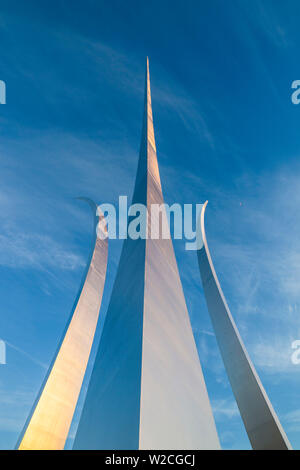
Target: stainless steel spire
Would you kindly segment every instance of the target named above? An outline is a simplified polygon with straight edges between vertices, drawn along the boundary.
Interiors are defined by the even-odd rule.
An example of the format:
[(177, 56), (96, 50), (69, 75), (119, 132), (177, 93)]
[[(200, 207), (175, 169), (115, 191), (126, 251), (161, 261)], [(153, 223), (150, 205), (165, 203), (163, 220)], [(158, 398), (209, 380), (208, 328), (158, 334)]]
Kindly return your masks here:
[[(219, 442), (190, 322), (171, 239), (164, 239), (160, 235), (158, 239), (142, 238), (125, 240), (107, 313), (103, 331), (74, 445), (74, 449), (219, 449)], [(149, 64), (147, 59), (143, 128), (137, 174), (132, 202), (146, 205), (148, 209), (148, 227), (159, 224), (159, 218), (151, 221), (150, 208), (152, 204), (164, 204), (155, 145), (150, 87)], [(166, 218), (165, 210), (162, 206), (162, 217)]]
[(203, 244), (202, 248), (198, 251), (198, 259), (201, 277), (206, 300), (216, 337), (231, 386), (234, 394), (250, 441), (253, 449), (261, 449), (286, 450), (292, 448), (254, 367), (249, 357), (232, 316), (223, 293), (214, 268), (208, 247), (205, 231), (204, 218), (207, 201), (202, 208), (201, 219), (201, 229)]
[(82, 384), (88, 361), (93, 341), (99, 314), (106, 274), (108, 241), (96, 238), (96, 206), (93, 205), (94, 216), (92, 249), (86, 272), (64, 334), (53, 361), (20, 437), (17, 447), (21, 450), (60, 450), (64, 448)]

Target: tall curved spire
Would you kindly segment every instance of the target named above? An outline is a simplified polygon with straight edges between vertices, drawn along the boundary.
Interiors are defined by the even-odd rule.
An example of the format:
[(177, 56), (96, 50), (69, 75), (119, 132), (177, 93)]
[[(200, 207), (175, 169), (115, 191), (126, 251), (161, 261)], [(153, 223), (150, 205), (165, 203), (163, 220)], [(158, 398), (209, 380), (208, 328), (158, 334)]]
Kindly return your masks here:
[(203, 245), (198, 252), (198, 260), (203, 287), (208, 309), (229, 380), (241, 414), (247, 433), (253, 449), (288, 450), (291, 446), (254, 367), (250, 359), (232, 316), (223, 293), (214, 268), (207, 243), (204, 220), (207, 200), (201, 211), (201, 230)]
[(102, 240), (96, 237), (96, 206), (92, 201), (87, 200), (94, 212), (93, 239), (91, 252), (84, 276), (68, 322), (58, 348), (36, 400), (19, 439), (17, 446), (18, 450), (60, 450), (64, 448), (82, 384), (88, 361), (93, 341), (99, 314), (107, 268), (108, 238)]
[[(219, 449), (219, 442), (191, 326), (171, 239), (160, 239), (142, 238), (125, 240), (99, 346), (74, 445), (74, 449)], [(143, 126), (139, 160), (132, 202), (146, 205), (148, 210), (148, 227), (159, 224), (159, 213), (157, 219), (151, 221), (151, 204), (163, 204), (163, 199), (156, 152), (151, 101), (149, 69), (149, 63), (147, 58)], [(166, 218), (164, 206), (161, 215)]]

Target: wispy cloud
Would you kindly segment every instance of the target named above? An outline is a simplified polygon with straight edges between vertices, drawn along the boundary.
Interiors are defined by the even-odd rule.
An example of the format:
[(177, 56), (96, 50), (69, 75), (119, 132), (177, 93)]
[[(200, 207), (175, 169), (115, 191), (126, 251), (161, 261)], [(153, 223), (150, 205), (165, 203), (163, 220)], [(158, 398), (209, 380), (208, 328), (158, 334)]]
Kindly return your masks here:
[(15, 268), (26, 268), (44, 270), (50, 267), (61, 270), (73, 270), (85, 265), (84, 260), (77, 254), (72, 252), (47, 235), (41, 235), (37, 233), (26, 233), (15, 231), (8, 231), (5, 233), (0, 234), (0, 265)]
[(287, 413), (283, 416), (282, 420), (285, 424), (286, 428), (290, 431), (299, 432), (300, 430), (300, 409), (296, 409)]
[(19, 347), (5, 340), (5, 344), (9, 347), (20, 353), (21, 355), (30, 360), (30, 361), (46, 370), (47, 370), (48, 366), (48, 365), (42, 362), (37, 358), (33, 356)]
[[(113, 48), (109, 45), (103, 42), (93, 41), (82, 36), (76, 35), (71, 36), (57, 33), (58, 38), (65, 48), (76, 49), (86, 58), (88, 66), (98, 78), (100, 86), (100, 82), (108, 83), (116, 89), (122, 90), (122, 94), (131, 95), (131, 99), (138, 100), (142, 103), (144, 90), (145, 72), (145, 62), (141, 65), (141, 59), (132, 55), (125, 54), (122, 50)], [(207, 143), (211, 148), (215, 148), (215, 139), (213, 132), (208, 123), (207, 117), (203, 108), (185, 88), (183, 84), (174, 76), (161, 64), (156, 64), (159, 73), (155, 80), (151, 81), (152, 96), (156, 108), (177, 116), (187, 131), (193, 133), (201, 140)], [(80, 90), (73, 90), (72, 93), (80, 95)], [(150, 70), (151, 68), (151, 57), (150, 59)], [(120, 125), (116, 121), (115, 125)]]
[[(283, 167), (272, 174), (257, 176), (252, 180), (248, 175), (243, 194), (232, 196), (231, 203), (225, 209), (222, 205), (213, 208), (215, 220), (219, 222), (214, 225), (214, 232), (208, 231), (208, 240), (217, 271), (233, 314), (252, 355), (255, 364), (267, 372), (297, 372), (297, 368), (290, 361), (292, 340), (300, 337), (300, 322), (298, 313), (300, 304), (300, 243), (298, 235), (300, 228), (300, 220), (296, 215), (298, 211), (300, 194), (298, 182), (300, 168), (294, 168), (293, 172)], [(253, 325), (257, 322), (262, 326), (259, 332)], [(242, 207), (238, 203), (238, 197), (243, 200)], [(288, 180), (288, 189), (284, 186)], [(218, 226), (224, 228), (220, 232)]]
[(255, 28), (259, 27), (262, 34), (263, 34), (275, 45), (279, 47), (286, 47), (290, 44), (290, 40), (288, 37), (286, 29), (282, 23), (282, 19), (278, 13), (275, 5), (270, 2), (262, 2), (258, 0), (252, 0), (250, 4), (240, 2), (240, 6), (247, 11), (247, 16), (251, 19), (252, 25)]
[(258, 337), (254, 344), (251, 347), (252, 358), (257, 367), (267, 372), (275, 374), (281, 373), (294, 373), (298, 375), (300, 371), (298, 367), (292, 363), (291, 356), (293, 351), (291, 345), (294, 338), (287, 339), (286, 332), (281, 335), (278, 334), (269, 336), (263, 341), (260, 337), (260, 343)]
[(35, 398), (34, 393), (30, 390), (24, 389), (10, 390), (9, 393), (0, 386), (0, 403), (1, 407), (0, 422), (0, 431), (16, 432), (20, 431), (24, 423), (24, 417), (27, 410), (29, 406), (33, 403)]
[(212, 408), (215, 415), (219, 420), (224, 419), (231, 419), (237, 416), (239, 416), (239, 411), (236, 402), (224, 399), (219, 399), (221, 400), (216, 400), (212, 401)]
[[(219, 279), (235, 320), (254, 363), (261, 373), (276, 376), (277, 373), (290, 375), (296, 378), (300, 368), (291, 363), (292, 341), (300, 338), (300, 243), (298, 235), (300, 231), (300, 220), (297, 215), (300, 202), (300, 193), (299, 186), (300, 170), (299, 165), (294, 165), (293, 170), (283, 165), (272, 172), (255, 175), (248, 172), (233, 181), (231, 191), (216, 185), (210, 180), (204, 181), (202, 177), (185, 172), (181, 175), (185, 181), (184, 191), (179, 178), (172, 169), (167, 172), (168, 178), (167, 192), (175, 195), (180, 192), (179, 198), (204, 203), (203, 193), (209, 201), (206, 213), (206, 229), (208, 242)], [(198, 308), (191, 311), (202, 363), (220, 377), (223, 373), (222, 365), (218, 365), (218, 358), (212, 349), (214, 345), (209, 343), (209, 336), (199, 334), (201, 330), (209, 331), (201, 312), (205, 306), (202, 302), (198, 266), (195, 257), (190, 257), (188, 264), (185, 259), (190, 256), (179, 246), (179, 261), (184, 267), (182, 274), (186, 291), (195, 297), (195, 287), (200, 292), (191, 304), (198, 302)]]
[(201, 333), (208, 336), (215, 336), (215, 334), (213, 332), (205, 330), (198, 330), (200, 334)]

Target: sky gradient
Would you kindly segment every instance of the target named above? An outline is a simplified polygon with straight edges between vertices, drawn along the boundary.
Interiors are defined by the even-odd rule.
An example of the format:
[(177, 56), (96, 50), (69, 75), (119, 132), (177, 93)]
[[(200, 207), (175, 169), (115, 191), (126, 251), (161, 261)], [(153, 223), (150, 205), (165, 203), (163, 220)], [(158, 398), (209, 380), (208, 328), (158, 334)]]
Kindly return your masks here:
[[(222, 0), (177, 2), (65, 1), (0, 1), (0, 80), (6, 81), (7, 105), (0, 105), (0, 338), (7, 342), (7, 365), (0, 365), (0, 448), (13, 448), (51, 360), (73, 304), (89, 252), (93, 220), (88, 208), (75, 197), (90, 197), (98, 203), (117, 201), (119, 195), (132, 195), (142, 126), (145, 56), (149, 55), (155, 135), (165, 203), (209, 203), (206, 212), (206, 233), (215, 268), (235, 321), (265, 388), (294, 448), (300, 448), (300, 410), (299, 405), (300, 367), (291, 363), (292, 341), (300, 338), (300, 272), (299, 211), (300, 143), (299, 134), (300, 108), (291, 102), (291, 83), (300, 77), (298, 61), (300, 4), (295, 1)], [(174, 245), (187, 303), (222, 446), (227, 449), (245, 449), (250, 448), (222, 363), (205, 304), (195, 253), (184, 250), (184, 242), (177, 240)], [(104, 294), (97, 339), (99, 339), (123, 241), (113, 240), (109, 246), (108, 284)], [(71, 447), (79, 411), (79, 405), (68, 442)]]

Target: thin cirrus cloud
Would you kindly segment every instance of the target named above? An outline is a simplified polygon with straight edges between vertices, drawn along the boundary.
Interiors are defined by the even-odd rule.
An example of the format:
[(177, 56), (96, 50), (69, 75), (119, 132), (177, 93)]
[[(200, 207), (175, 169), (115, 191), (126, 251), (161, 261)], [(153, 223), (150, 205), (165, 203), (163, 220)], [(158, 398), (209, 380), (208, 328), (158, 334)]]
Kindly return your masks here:
[(284, 415), (283, 420), (286, 426), (289, 431), (299, 432), (300, 430), (300, 409), (296, 409), (294, 410), (289, 412)]
[[(210, 181), (184, 172), (185, 182), (191, 181), (184, 188), (182, 198), (193, 197), (195, 202), (203, 202), (207, 197), (209, 201), (206, 217), (207, 235), (212, 257), (224, 292), (238, 327), (249, 350), (251, 358), (258, 369), (267, 374), (286, 373), (295, 377), (299, 373), (298, 369), (291, 361), (291, 344), (293, 340), (300, 338), (300, 324), (298, 312), (300, 297), (300, 263), (299, 222), (296, 216), (300, 200), (299, 181), (300, 171), (296, 166), (292, 171), (284, 165), (269, 173), (258, 175), (245, 174), (234, 182), (231, 191), (216, 186)], [(177, 250), (179, 264), (184, 266), (183, 279), (185, 291), (192, 294), (196, 299), (195, 288), (201, 292), (197, 261), (180, 246)], [(208, 367), (215, 369), (215, 359), (207, 353), (207, 345), (203, 338), (198, 341), (202, 359)], [(175, 194), (178, 189), (178, 181), (171, 170), (168, 174), (168, 193)], [(191, 308), (192, 318), (199, 325), (199, 312)], [(188, 264), (184, 260), (187, 256), (191, 257)], [(200, 310), (206, 308), (202, 302)], [(262, 326), (257, 329), (257, 323)], [(195, 328), (198, 336), (199, 330)]]
[(12, 268), (26, 268), (42, 270), (49, 267), (61, 270), (74, 270), (84, 266), (84, 261), (82, 257), (68, 250), (67, 247), (61, 245), (49, 236), (36, 233), (25, 233), (16, 230), (3, 232), (0, 236), (0, 265)]
[(225, 399), (221, 400), (214, 400), (212, 403), (212, 408), (215, 415), (222, 419), (231, 419), (239, 415), (239, 411), (236, 402), (227, 400), (228, 399)]
[[(300, 299), (300, 264), (299, 260), (300, 246), (298, 235), (300, 228), (296, 216), (300, 194), (298, 184), (299, 172), (281, 168), (275, 172), (255, 179), (255, 183), (248, 180), (248, 194), (244, 191), (242, 207), (234, 204), (226, 210), (232, 224), (230, 241), (229, 233), (223, 232), (223, 240), (219, 233), (213, 243), (214, 249), (213, 258), (216, 259), (217, 270), (224, 284), (228, 301), (256, 366), (267, 373), (285, 372), (296, 376), (300, 372), (291, 361), (291, 342), (300, 336), (300, 321), (297, 312)], [(215, 216), (226, 225), (226, 214), (222, 211)], [(261, 325), (261, 330), (257, 330), (253, 325), (254, 317)], [(256, 186), (250, 197), (251, 184)], [(286, 180), (289, 181), (288, 189), (283, 185)]]
[[(23, 426), (24, 422), (24, 413), (26, 413), (26, 409), (30, 406), (35, 398), (34, 394), (31, 389), (20, 388), (12, 390), (8, 394), (6, 389), (0, 384), (0, 401), (1, 405), (0, 426), (0, 434), (3, 430), (14, 433), (17, 431)], [(1, 443), (0, 446), (1, 449)]]
[(275, 10), (274, 5), (269, 2), (261, 2), (258, 0), (253, 0), (251, 3), (251, 9), (246, 2), (241, 4), (242, 8), (247, 12), (247, 16), (250, 17), (252, 26), (259, 27), (262, 34), (272, 41), (275, 46), (285, 48), (289, 45), (291, 40), (288, 36), (287, 32), (282, 23), (280, 16)]

